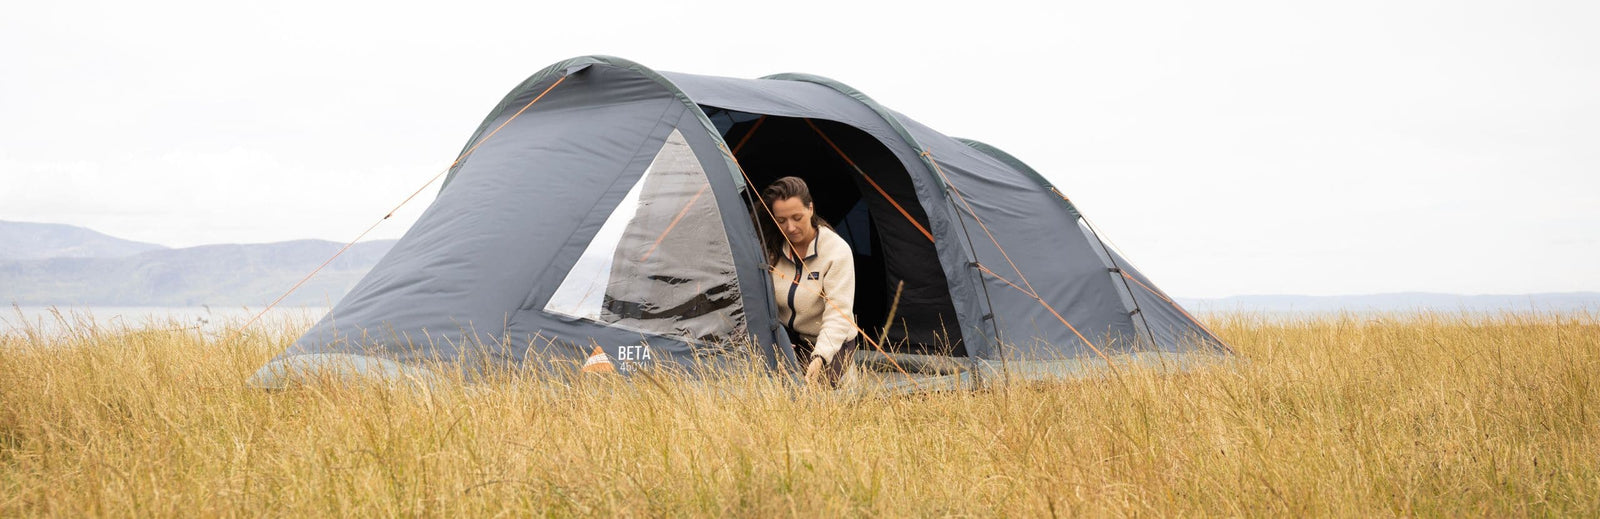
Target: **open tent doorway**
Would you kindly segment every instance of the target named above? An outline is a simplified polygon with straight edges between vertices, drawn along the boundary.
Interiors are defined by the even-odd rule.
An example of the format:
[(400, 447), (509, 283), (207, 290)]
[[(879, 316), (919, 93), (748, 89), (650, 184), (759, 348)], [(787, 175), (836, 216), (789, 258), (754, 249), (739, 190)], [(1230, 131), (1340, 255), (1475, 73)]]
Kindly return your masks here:
[[(853, 248), (857, 283), (854, 309), (859, 327), (876, 338), (888, 328), (884, 348), (896, 353), (966, 356), (946, 277), (940, 264), (926, 214), (919, 201), (907, 169), (882, 142), (858, 128), (833, 121), (757, 114), (700, 105), (730, 147), (752, 185), (747, 204), (759, 204), (759, 190), (778, 178), (791, 175), (805, 179), (812, 193), (816, 212)], [(769, 217), (754, 206), (749, 208), (758, 225), (771, 225)], [(892, 306), (893, 322), (888, 322)]]

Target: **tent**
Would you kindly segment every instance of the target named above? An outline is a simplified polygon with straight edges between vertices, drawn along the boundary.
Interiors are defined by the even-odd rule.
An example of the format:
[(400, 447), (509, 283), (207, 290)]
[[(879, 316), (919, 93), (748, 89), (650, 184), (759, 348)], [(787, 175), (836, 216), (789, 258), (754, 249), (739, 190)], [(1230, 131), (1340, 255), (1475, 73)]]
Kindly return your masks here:
[(855, 314), (866, 340), (858, 357), (865, 363), (887, 361), (899, 372), (957, 373), (960, 384), (976, 384), (1005, 370), (1055, 377), (1115, 357), (1177, 359), (1226, 352), (1226, 346), (1099, 237), (1066, 196), (1024, 163), (991, 145), (946, 136), (886, 107), (843, 83), (808, 74), (781, 74), (752, 80), (661, 72), (616, 57), (588, 56), (551, 64), (516, 87), (489, 113), (451, 168), (436, 199), (386, 256), (311, 329), (256, 374), (256, 383), (269, 386), (314, 368), (389, 374), (415, 373), (423, 363), (458, 365), (471, 372), (493, 362), (528, 367), (600, 363), (623, 373), (646, 367), (682, 366), (692, 372), (754, 355), (775, 372), (791, 372), (797, 365), (776, 310), (759, 231), (759, 188), (780, 176), (799, 175), (812, 187), (817, 210), (853, 247), (858, 275)]

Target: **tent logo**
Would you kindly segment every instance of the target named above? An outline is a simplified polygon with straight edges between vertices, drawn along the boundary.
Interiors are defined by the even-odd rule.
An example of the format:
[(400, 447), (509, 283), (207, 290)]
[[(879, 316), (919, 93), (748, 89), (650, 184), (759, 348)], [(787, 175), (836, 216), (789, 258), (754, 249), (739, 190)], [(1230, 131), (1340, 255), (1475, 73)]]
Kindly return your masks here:
[(642, 344), (638, 345), (628, 345), (619, 347), (616, 357), (618, 364), (613, 362), (610, 356), (606, 354), (603, 348), (597, 345), (582, 365), (581, 371), (587, 373), (627, 373), (632, 371), (638, 363), (647, 363), (651, 361), (651, 353), (648, 345)]
[(808, 274), (807, 279), (810, 280), (820, 280), (820, 272), (814, 271)]
[(618, 352), (618, 360), (625, 363), (636, 362), (647, 362), (651, 360), (651, 352), (647, 344), (639, 344), (637, 345), (628, 345), (619, 347)]
[(639, 344), (637, 345), (628, 345), (620, 346), (617, 351), (617, 359), (620, 364), (620, 370), (625, 373), (630, 373), (637, 368), (639, 364), (652, 362), (650, 347), (645, 344)]
[(581, 371), (587, 373), (616, 373), (615, 367), (601, 347), (596, 346), (582, 366)]

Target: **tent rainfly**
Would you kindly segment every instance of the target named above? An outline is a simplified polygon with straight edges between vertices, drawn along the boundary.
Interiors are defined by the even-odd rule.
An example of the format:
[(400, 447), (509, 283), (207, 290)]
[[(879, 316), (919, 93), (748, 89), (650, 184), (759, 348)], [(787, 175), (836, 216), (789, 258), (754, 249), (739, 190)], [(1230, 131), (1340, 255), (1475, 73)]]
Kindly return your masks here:
[(256, 373), (253, 383), (272, 388), (317, 370), (396, 376), (427, 375), (426, 365), (459, 366), (470, 375), (492, 362), (530, 368), (608, 363), (623, 374), (644, 367), (683, 367), (692, 372), (750, 358), (751, 352), (776, 373), (794, 373), (799, 367), (777, 314), (771, 279), (755, 218), (768, 218), (758, 196), (760, 188), (780, 176), (801, 176), (812, 187), (817, 210), (853, 248), (857, 273), (855, 314), (866, 339), (856, 357), (865, 369), (881, 363), (917, 380), (972, 387), (999, 376), (1066, 377), (1121, 359), (1184, 363), (1228, 353), (1226, 346), (1101, 239), (1068, 199), (1033, 169), (994, 146), (937, 133), (839, 82), (813, 75), (781, 74), (752, 80), (661, 72), (615, 57), (588, 56), (555, 63), (522, 82), (491, 111), (452, 166), (436, 199), (386, 256), (310, 330)]

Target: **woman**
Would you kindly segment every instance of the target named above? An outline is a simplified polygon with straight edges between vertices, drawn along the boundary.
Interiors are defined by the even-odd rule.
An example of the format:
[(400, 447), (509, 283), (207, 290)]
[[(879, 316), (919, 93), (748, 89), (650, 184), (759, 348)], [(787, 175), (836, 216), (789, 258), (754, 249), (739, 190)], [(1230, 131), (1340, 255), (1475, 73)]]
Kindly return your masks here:
[(855, 278), (852, 249), (814, 212), (812, 195), (803, 179), (791, 176), (776, 180), (762, 191), (762, 199), (771, 214), (764, 215), (768, 262), (773, 268), (772, 277), (781, 321), (788, 330), (798, 358), (808, 364), (807, 379), (836, 387), (844, 374), (857, 344), (853, 308)]

